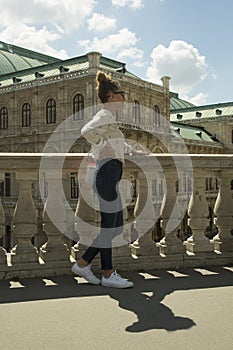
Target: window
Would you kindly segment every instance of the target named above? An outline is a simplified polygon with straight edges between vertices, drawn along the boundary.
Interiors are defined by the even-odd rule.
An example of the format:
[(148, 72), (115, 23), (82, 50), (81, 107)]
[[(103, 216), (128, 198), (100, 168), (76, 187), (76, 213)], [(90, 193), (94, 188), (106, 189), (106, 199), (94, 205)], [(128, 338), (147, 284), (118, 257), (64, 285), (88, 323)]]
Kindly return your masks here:
[(231, 180), (230, 186), (230, 190), (233, 190), (233, 180)]
[(0, 184), (0, 196), (3, 197), (10, 197), (11, 195), (11, 180), (10, 173), (5, 173), (5, 177), (4, 182), (3, 180)]
[(31, 108), (29, 104), (28, 103), (24, 103), (26, 104), (23, 104), (22, 109), (22, 127), (29, 127), (31, 124)]
[(79, 191), (78, 186), (77, 176), (77, 172), (74, 172), (70, 174), (70, 197), (71, 199), (75, 199), (78, 198)]
[(134, 178), (130, 180), (132, 186), (131, 189), (131, 193), (132, 199), (136, 199), (137, 195), (137, 180)]
[(160, 126), (160, 110), (158, 106), (156, 105), (155, 104), (153, 111), (154, 126)]
[(73, 101), (73, 108), (74, 120), (82, 120), (84, 117), (84, 98), (82, 94), (78, 94), (74, 96)]
[(46, 104), (46, 124), (52, 124), (56, 123), (56, 101), (53, 99), (49, 99)]
[(153, 179), (152, 182), (152, 196), (156, 196), (157, 194), (157, 179)]
[(159, 190), (159, 194), (160, 196), (164, 195), (164, 191), (163, 180), (160, 180), (158, 186)]
[(8, 111), (6, 107), (2, 107), (0, 111), (0, 130), (7, 129), (8, 127)]
[(210, 178), (206, 178), (206, 191), (214, 191), (219, 189), (218, 182), (219, 181), (215, 178), (208, 177)]
[(232, 130), (232, 145), (233, 143), (233, 128)]
[(122, 111), (120, 110), (116, 110), (116, 121), (118, 121), (122, 120)]
[(133, 113), (134, 121), (135, 123), (139, 123), (141, 122), (140, 109), (140, 105), (138, 101), (134, 101), (133, 106)]

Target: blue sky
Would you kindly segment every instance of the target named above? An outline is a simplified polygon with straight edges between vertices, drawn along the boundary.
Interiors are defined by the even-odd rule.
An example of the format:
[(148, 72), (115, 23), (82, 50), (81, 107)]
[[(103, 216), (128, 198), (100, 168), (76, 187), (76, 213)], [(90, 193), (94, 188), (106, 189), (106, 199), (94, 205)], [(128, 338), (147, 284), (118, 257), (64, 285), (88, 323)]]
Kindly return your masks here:
[(198, 105), (232, 101), (231, 84), (233, 80), (233, 72), (232, 68), (233, 54), (232, 36), (233, 32), (233, 0), (103, 0), (0, 0), (1, 15), (0, 34), (0, 40), (62, 58), (74, 57), (92, 51), (99, 51), (105, 56), (125, 62), (128, 70), (142, 78), (160, 84), (162, 75), (169, 75), (171, 79), (171, 90), (179, 93), (179, 96)]

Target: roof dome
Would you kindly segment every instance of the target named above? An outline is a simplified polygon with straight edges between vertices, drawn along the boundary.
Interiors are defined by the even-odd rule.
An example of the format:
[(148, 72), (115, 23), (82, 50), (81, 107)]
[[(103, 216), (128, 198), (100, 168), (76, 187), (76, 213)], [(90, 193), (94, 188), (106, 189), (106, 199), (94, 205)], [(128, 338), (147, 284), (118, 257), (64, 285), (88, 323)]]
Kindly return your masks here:
[(58, 61), (59, 59), (29, 50), (20, 47), (5, 43), (0, 41), (0, 76), (3, 75), (16, 72), (27, 69)]
[(170, 104), (170, 109), (171, 111), (180, 109), (184, 109), (192, 107), (196, 107), (195, 105), (187, 101), (180, 99), (177, 93), (171, 93)]

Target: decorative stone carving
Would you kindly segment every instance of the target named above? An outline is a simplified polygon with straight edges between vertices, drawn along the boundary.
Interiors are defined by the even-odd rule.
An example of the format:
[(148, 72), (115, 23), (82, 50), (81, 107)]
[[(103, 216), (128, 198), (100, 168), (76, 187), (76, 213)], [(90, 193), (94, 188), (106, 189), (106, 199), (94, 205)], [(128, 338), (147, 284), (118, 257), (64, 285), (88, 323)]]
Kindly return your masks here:
[(17, 242), (16, 246), (11, 251), (12, 255), (11, 260), (13, 264), (17, 263), (21, 263), (38, 262), (38, 253), (36, 247), (34, 247), (31, 241), (32, 237), (35, 235), (37, 228), (37, 214), (34, 202), (32, 196), (32, 182), (37, 179), (37, 176), (29, 173), (20, 172), (16, 174), (16, 179), (19, 184), (19, 196), (16, 205), (13, 218), (14, 226), (14, 230), (15, 238)]
[(60, 194), (58, 190), (58, 186), (60, 186), (60, 179), (57, 178), (57, 172), (52, 172), (45, 175), (48, 182), (48, 196), (44, 207), (43, 218), (43, 228), (49, 240), (41, 247), (40, 252), (40, 256), (45, 262), (50, 261), (69, 261), (69, 251), (66, 244), (64, 244), (63, 238), (66, 228), (66, 213), (65, 206), (60, 197)]
[(144, 174), (138, 171), (137, 182), (138, 180), (138, 195), (134, 211), (134, 215), (136, 219), (134, 225), (135, 230), (138, 232), (139, 237), (131, 246), (132, 252), (135, 256), (156, 254), (157, 249), (155, 243), (152, 238), (152, 232), (154, 224), (155, 212), (152, 200), (151, 191), (152, 184), (151, 183), (151, 179), (149, 179), (149, 183), (147, 183), (147, 180)]
[(229, 251), (233, 251), (233, 236), (231, 235), (231, 231), (233, 228), (233, 203), (232, 192), (230, 189), (231, 182), (233, 177), (232, 171), (226, 170), (226, 169), (219, 174), (220, 186), (219, 190), (214, 209), (214, 212), (216, 216), (214, 222), (220, 232), (213, 238), (214, 248), (217, 253)]
[(175, 254), (184, 253), (185, 249), (181, 241), (177, 236), (181, 221), (183, 217), (182, 209), (177, 201), (176, 184), (177, 179), (175, 169), (166, 169), (165, 171), (166, 185), (165, 204), (162, 210), (161, 218), (162, 217), (161, 223), (161, 227), (165, 234), (164, 238), (156, 245), (160, 248), (160, 255), (164, 257), (165, 256), (171, 254)]
[(206, 176), (206, 172), (198, 168), (198, 169), (194, 168), (194, 175), (193, 192), (191, 196), (189, 209), (188, 210), (189, 220), (188, 218), (188, 223), (192, 230), (192, 236), (185, 241), (184, 243), (187, 249), (187, 254), (194, 254), (200, 252), (206, 252), (213, 251), (213, 249), (208, 238), (206, 237), (204, 233), (206, 229), (209, 224), (208, 215), (209, 217), (209, 208), (204, 189)]

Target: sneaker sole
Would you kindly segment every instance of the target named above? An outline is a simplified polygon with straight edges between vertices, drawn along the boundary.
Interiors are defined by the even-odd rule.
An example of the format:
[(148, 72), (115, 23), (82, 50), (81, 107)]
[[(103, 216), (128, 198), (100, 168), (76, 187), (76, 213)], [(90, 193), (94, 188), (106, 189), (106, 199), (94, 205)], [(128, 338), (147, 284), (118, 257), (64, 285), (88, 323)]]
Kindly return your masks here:
[(134, 284), (126, 286), (114, 285), (110, 285), (101, 283), (102, 286), (105, 287), (115, 288), (122, 289), (132, 288), (134, 285)]
[(89, 283), (93, 285), (100, 285), (101, 283), (101, 281), (99, 280), (95, 282), (90, 281), (86, 279), (86, 277), (72, 269), (71, 268), (72, 273), (79, 277), (83, 278)]

